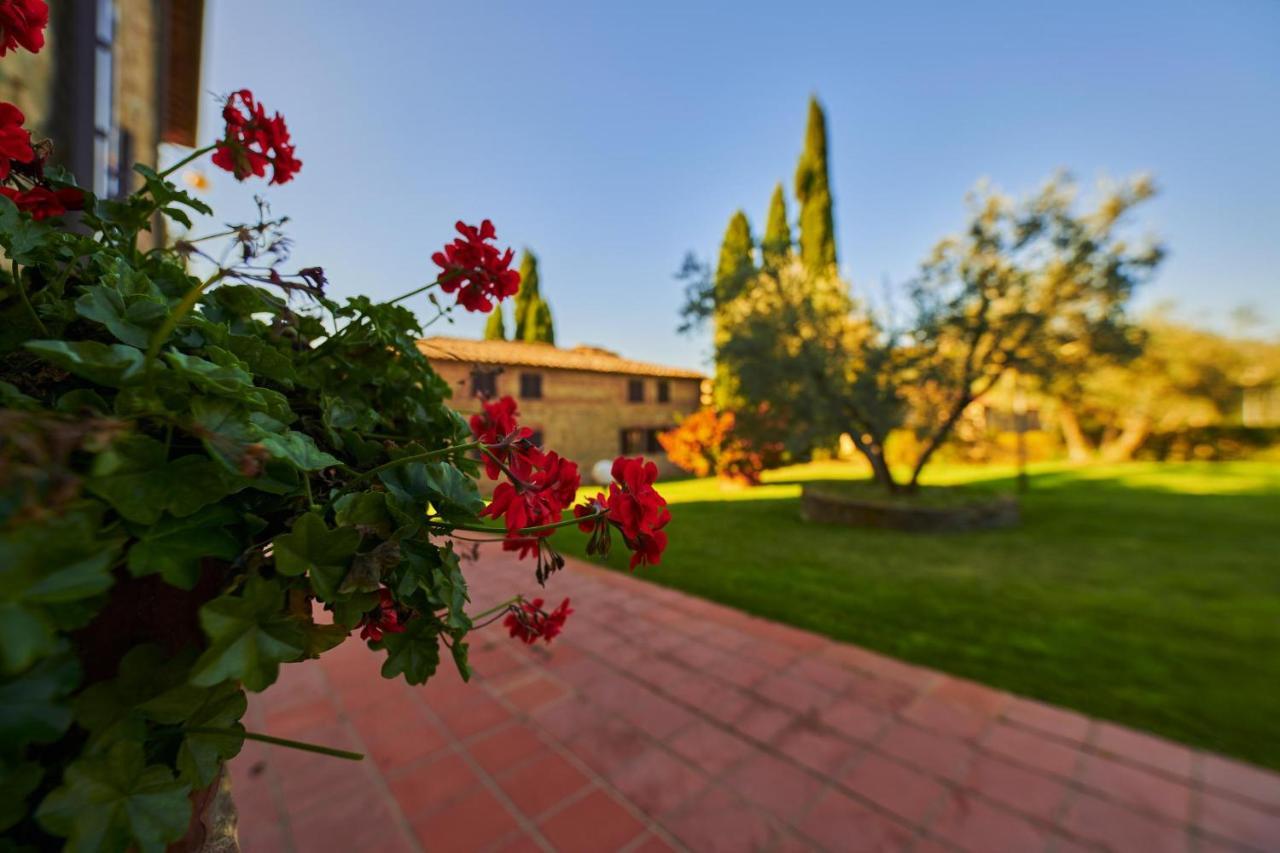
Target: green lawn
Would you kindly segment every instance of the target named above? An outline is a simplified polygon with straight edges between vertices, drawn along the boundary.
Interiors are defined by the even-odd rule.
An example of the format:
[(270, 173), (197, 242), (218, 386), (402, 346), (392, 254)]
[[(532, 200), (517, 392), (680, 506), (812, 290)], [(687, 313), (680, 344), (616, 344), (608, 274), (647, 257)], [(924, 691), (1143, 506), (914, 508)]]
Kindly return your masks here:
[[(1078, 469), (1055, 465), (1034, 467), (1021, 528), (960, 534), (912, 534), (805, 523), (798, 513), (799, 481), (860, 478), (859, 469), (832, 463), (782, 469), (755, 490), (725, 491), (713, 480), (687, 480), (661, 487), (672, 506), (671, 543), (661, 566), (638, 572), (648, 580), (929, 666), (1270, 766), (1280, 765), (1280, 463), (1138, 464)], [(937, 467), (928, 482), (997, 491), (1013, 489), (1009, 469)], [(625, 550), (617, 547), (608, 564), (625, 567)], [(581, 549), (584, 537), (564, 536), (561, 544)]]

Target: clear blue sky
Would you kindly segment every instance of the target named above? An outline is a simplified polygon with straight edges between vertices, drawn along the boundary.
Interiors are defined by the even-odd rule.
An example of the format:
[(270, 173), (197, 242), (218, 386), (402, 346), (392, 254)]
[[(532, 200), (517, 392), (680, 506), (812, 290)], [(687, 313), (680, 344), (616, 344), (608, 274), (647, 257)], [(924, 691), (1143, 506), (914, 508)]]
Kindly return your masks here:
[[(1083, 182), (1148, 170), (1164, 190), (1144, 211), (1141, 229), (1161, 235), (1173, 253), (1141, 304), (1176, 299), (1183, 315), (1226, 326), (1229, 308), (1251, 302), (1280, 330), (1280, 1), (1032, 3), (788, 3), (336, 2), (332, 0), (212, 0), (203, 88), (223, 93), (246, 85), (286, 117), (306, 167), (288, 186), (238, 185), (218, 171), (209, 195), (224, 219), (248, 217), (255, 191), (291, 217), (298, 264), (325, 266), (335, 293), (390, 297), (432, 277), (431, 253), (450, 236), (454, 220), (494, 219), (501, 242), (535, 248), (561, 342), (605, 344), (631, 357), (703, 367), (708, 342), (675, 335), (681, 286), (671, 277), (686, 250), (713, 257), (731, 211), (743, 206), (759, 231), (773, 183), (790, 180), (801, 145), (807, 96), (817, 92), (827, 109), (841, 267), (857, 289), (879, 289), (882, 279), (904, 280), (936, 239), (961, 225), (964, 193), (985, 176), (1011, 193), (1029, 192), (1058, 167), (1070, 168)], [(475, 314), (460, 321), (450, 333), (478, 335), (484, 318)], [(206, 140), (216, 133), (217, 111), (212, 102), (203, 115)]]

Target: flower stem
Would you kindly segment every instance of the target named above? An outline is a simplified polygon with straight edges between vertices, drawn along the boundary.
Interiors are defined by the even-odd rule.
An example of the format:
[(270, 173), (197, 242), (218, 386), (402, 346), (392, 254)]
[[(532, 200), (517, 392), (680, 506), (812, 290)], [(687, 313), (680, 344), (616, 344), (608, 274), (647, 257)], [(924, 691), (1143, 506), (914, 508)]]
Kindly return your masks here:
[(174, 165), (159, 173), (160, 179), (165, 179), (179, 169), (195, 160), (214, 149), (217, 145), (211, 145), (197, 149)]
[(160, 349), (184, 317), (192, 310), (202, 294), (207, 288), (226, 275), (226, 271), (221, 269), (204, 281), (189, 290), (176, 307), (166, 317), (164, 322), (152, 337), (147, 350), (145, 362), (148, 373)]
[(474, 622), (506, 610), (512, 605), (522, 600), (522, 597), (518, 595), (498, 605), (476, 614), (467, 616)]
[(304, 751), (312, 752), (348, 760), (359, 761), (364, 759), (363, 754), (305, 742), (245, 731), (241, 732), (228, 728), (224, 728), (197, 726), (189, 726), (182, 729), (187, 733), (219, 736), (238, 737)]
[(407, 464), (424, 461), (443, 456), (484, 446), (478, 441), (474, 441), (402, 457), (372, 468), (356, 477), (355, 482), (366, 480), (376, 476), (384, 471)]
[(30, 301), (28, 295), (20, 277), (20, 269), (16, 260), (12, 260), (12, 275), (15, 287), (19, 295), (20, 299), (42, 337), (48, 335), (48, 330), (36, 312), (33, 305)]
[(608, 510), (602, 510), (590, 515), (577, 518), (572, 518), (553, 523), (522, 528), (512, 531), (500, 528), (478, 525), (450, 524), (445, 526), (450, 529), (496, 534), (502, 537), (519, 537), (528, 534), (547, 531), (589, 522), (604, 517), (608, 514)]

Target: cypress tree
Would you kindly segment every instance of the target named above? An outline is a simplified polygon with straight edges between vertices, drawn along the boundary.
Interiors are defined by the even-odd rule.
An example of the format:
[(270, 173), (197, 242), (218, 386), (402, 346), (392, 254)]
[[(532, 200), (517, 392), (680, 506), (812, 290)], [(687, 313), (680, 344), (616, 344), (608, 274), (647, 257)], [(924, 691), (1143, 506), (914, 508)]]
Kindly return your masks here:
[(776, 269), (784, 263), (792, 248), (792, 239), (790, 227), (787, 217), (786, 201), (782, 184), (777, 183), (769, 207), (766, 228), (762, 244), (763, 265), (770, 269)]
[(715, 403), (722, 410), (734, 409), (739, 397), (737, 377), (719, 360), (718, 354), (728, 337), (721, 318), (723, 309), (731, 302), (742, 295), (756, 269), (754, 254), (755, 247), (748, 218), (742, 210), (738, 210), (731, 217), (722, 242), (714, 283), (715, 308), (713, 342), (717, 356), (714, 387)]
[(829, 182), (825, 115), (816, 97), (811, 97), (804, 150), (797, 165), (795, 180), (796, 195), (801, 207), (799, 220), (800, 230), (800, 257), (811, 271), (821, 271), (836, 264), (836, 251), (831, 193)]
[(527, 248), (522, 253), (519, 269), (521, 280), (520, 287), (514, 299), (514, 317), (515, 321), (514, 340), (526, 340), (531, 318), (531, 310), (541, 298), (537, 256)]
[(740, 209), (731, 217), (722, 242), (715, 278), (715, 293), (717, 304), (723, 304), (737, 296), (750, 276), (756, 269), (754, 257), (754, 244), (751, 234), (749, 221), (745, 213)]
[(554, 344), (554, 330), (551, 312), (548, 304), (540, 292), (540, 282), (537, 256), (531, 251), (525, 248), (520, 263), (521, 284), (514, 301), (515, 329), (513, 340)]
[(497, 304), (493, 309), (488, 318), (484, 332), (484, 340), (506, 340), (506, 332), (502, 304)]
[(524, 340), (555, 345), (554, 327), (550, 308), (546, 300), (540, 297), (531, 310), (531, 320), (528, 326)]

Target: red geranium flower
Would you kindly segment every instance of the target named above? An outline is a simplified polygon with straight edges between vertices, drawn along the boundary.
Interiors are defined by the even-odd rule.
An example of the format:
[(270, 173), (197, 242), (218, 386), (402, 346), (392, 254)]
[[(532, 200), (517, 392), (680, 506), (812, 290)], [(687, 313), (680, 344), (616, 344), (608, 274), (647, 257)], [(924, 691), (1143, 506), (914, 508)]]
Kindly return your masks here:
[(401, 614), (390, 591), (385, 588), (379, 590), (380, 601), (376, 608), (363, 616), (359, 624), (361, 631), (360, 635), (362, 639), (370, 641), (378, 641), (382, 639), (385, 633), (400, 633), (406, 630)]
[(551, 613), (542, 610), (543, 599), (537, 598), (530, 601), (524, 601), (512, 606), (504, 620), (504, 627), (508, 628), (511, 637), (518, 638), (527, 644), (533, 644), (540, 638), (548, 643), (562, 632), (564, 624), (570, 614), (574, 612), (569, 606), (568, 597)]
[(44, 46), (44, 30), (48, 24), (49, 10), (45, 0), (0, 0), (0, 58), (19, 47), (23, 48), (33, 53), (39, 52)]
[(54, 190), (41, 186), (36, 186), (23, 192), (10, 187), (0, 187), (0, 194), (12, 200), (20, 210), (29, 213), (34, 219), (39, 220), (61, 215), (70, 210), (82, 209), (84, 200), (82, 191), (74, 188), (66, 188)]
[(515, 456), (535, 449), (531, 441), (533, 429), (519, 426), (516, 419), (518, 413), (516, 401), (508, 395), (494, 402), (482, 402), (482, 412), (472, 415), (469, 422), (473, 435), (489, 449), (493, 456), (485, 455), (484, 460), (486, 472), (490, 479), (497, 480), (502, 472), (499, 462), (506, 464)]
[(272, 166), (273, 172), (270, 183), (279, 184), (287, 183), (300, 169), (303, 163), (294, 156), (295, 150), (284, 120), (278, 112), (269, 119), (262, 105), (256, 102), (250, 90), (242, 89), (228, 97), (223, 108), (225, 131), (223, 139), (218, 141), (212, 160), (215, 165), (233, 173), (237, 180), (243, 180), (252, 175), (264, 178), (268, 164)]
[(597, 554), (608, 550), (608, 524), (618, 528), (628, 548), (634, 552), (629, 567), (658, 564), (668, 541), (664, 528), (671, 518), (664, 498), (652, 487), (657, 477), (657, 466), (652, 462), (647, 462), (641, 457), (629, 458), (619, 456), (611, 468), (614, 481), (610, 485), (608, 494), (600, 493), (592, 500), (575, 508), (574, 513), (580, 519), (579, 528), (593, 535), (589, 547)]
[(28, 163), (36, 157), (30, 141), (30, 132), (22, 127), (25, 120), (24, 114), (13, 104), (0, 101), (0, 180), (7, 178), (11, 170), (11, 162)]
[(457, 302), (469, 311), (489, 312), (498, 301), (518, 293), (520, 282), (520, 273), (509, 268), (514, 254), (510, 248), (500, 254), (497, 247), (487, 242), (496, 239), (496, 232), (491, 221), (486, 218), (478, 228), (458, 221), (455, 228), (462, 235), (432, 255), (433, 262), (441, 268), (440, 285), (445, 294), (458, 291)]
[(503, 482), (496, 487), (492, 501), (478, 514), (505, 521), (509, 539), (527, 547), (533, 544), (519, 541), (549, 536), (553, 531), (547, 530), (522, 533), (523, 528), (542, 526), (560, 521), (562, 513), (571, 505), (580, 482), (577, 465), (553, 452), (543, 452), (535, 449), (519, 457), (513, 457), (512, 473), (519, 478), (518, 482)]

